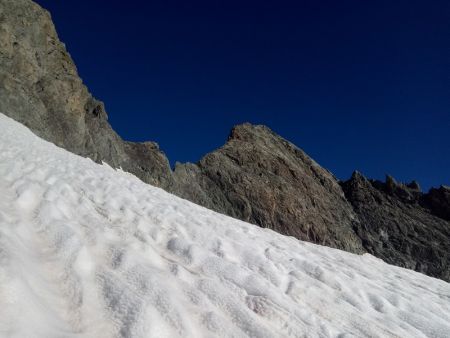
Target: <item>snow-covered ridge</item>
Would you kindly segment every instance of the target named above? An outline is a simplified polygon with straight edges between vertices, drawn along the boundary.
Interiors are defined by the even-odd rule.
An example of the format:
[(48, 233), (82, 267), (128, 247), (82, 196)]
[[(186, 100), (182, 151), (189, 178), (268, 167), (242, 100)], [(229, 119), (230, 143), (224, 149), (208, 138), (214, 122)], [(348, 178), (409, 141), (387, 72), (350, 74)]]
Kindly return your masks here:
[(131, 175), (74, 155), (40, 139), (23, 126), (0, 114), (0, 336), (11, 337), (246, 337), (450, 337), (450, 284), (415, 272), (391, 266), (369, 255), (360, 256), (299, 241), (213, 212), (143, 183)]

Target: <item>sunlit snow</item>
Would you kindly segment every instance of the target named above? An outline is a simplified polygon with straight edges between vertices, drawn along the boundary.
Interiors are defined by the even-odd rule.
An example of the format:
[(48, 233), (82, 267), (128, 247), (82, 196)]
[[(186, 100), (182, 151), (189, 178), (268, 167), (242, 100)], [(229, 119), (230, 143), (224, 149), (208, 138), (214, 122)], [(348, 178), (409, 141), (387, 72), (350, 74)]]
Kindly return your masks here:
[(74, 155), (40, 139), (23, 126), (0, 114), (0, 336), (10, 337), (334, 337), (450, 337), (450, 284), (415, 272), (391, 266), (369, 255), (360, 256), (299, 241), (213, 212), (143, 183), (131, 175)]

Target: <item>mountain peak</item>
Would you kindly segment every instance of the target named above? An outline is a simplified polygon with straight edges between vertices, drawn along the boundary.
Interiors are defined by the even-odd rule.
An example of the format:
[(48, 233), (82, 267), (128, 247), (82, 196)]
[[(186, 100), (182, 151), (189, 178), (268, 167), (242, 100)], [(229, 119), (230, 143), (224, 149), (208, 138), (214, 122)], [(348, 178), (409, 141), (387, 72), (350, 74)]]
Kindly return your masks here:
[(249, 141), (254, 140), (256, 136), (270, 135), (274, 134), (273, 133), (270, 128), (264, 125), (256, 125), (246, 122), (247, 123), (240, 124), (233, 127), (227, 140), (236, 140)]

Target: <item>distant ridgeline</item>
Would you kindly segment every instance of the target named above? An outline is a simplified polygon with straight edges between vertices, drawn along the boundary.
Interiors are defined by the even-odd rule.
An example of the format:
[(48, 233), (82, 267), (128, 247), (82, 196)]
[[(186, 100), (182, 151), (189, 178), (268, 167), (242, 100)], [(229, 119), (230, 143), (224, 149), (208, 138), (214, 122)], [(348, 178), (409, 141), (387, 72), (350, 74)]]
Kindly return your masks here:
[(328, 171), (320, 166), (300, 149), (274, 133), (268, 127), (243, 124), (233, 128), (227, 141), (223, 147), (206, 155), (196, 164), (178, 164), (173, 171), (165, 155), (154, 142), (136, 143), (124, 141), (109, 125), (103, 103), (92, 96), (78, 75), (75, 65), (64, 45), (59, 40), (49, 13), (31, 0), (0, 0), (0, 111), (29, 127), (35, 134), (72, 152), (132, 173), (144, 181), (213, 210), (304, 240), (356, 253), (368, 252), (392, 264), (416, 270), (450, 282), (450, 189), (443, 186), (423, 194), (416, 182), (406, 185), (397, 183), (390, 177), (384, 182), (369, 180), (357, 172), (347, 182), (340, 182)]

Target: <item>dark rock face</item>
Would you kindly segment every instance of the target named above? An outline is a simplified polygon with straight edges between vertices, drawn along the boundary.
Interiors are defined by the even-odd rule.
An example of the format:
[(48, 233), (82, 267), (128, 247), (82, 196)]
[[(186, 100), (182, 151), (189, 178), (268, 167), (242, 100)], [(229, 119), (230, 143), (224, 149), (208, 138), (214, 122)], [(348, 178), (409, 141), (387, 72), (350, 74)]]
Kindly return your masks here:
[(340, 185), (333, 175), (321, 167), (301, 150), (263, 126), (241, 125), (234, 128), (224, 146), (206, 156), (196, 164), (178, 164), (173, 173), (166, 157), (153, 142), (135, 143), (123, 141), (109, 125), (103, 103), (93, 98), (78, 76), (74, 62), (58, 38), (49, 13), (30, 0), (0, 0), (0, 111), (30, 128), (37, 135), (72, 152), (132, 173), (144, 181), (211, 209), (301, 239), (357, 253), (368, 251), (390, 263), (417, 270), (449, 281), (450, 215), (450, 190), (446, 187), (431, 190), (428, 194), (422, 194), (416, 181), (404, 186), (389, 176), (386, 182), (370, 181), (358, 174)]
[(29, 127), (37, 135), (70, 151), (98, 162), (104, 161), (114, 167), (120, 167), (135, 174), (153, 184), (164, 186), (170, 185), (172, 171), (166, 158), (157, 147), (141, 144), (125, 143), (112, 129), (107, 120), (107, 116), (103, 104), (92, 97), (78, 75), (76, 67), (65, 47), (59, 40), (49, 13), (30, 0), (0, 0), (0, 111)]
[[(418, 203), (426, 196), (420, 193), (416, 184), (405, 185), (396, 183), (391, 177), (387, 177), (386, 182), (369, 180), (360, 174), (355, 172), (350, 180), (346, 181), (342, 185), (347, 198), (352, 204), (361, 222), (359, 227), (355, 229), (357, 234), (362, 240), (364, 248), (370, 253), (392, 264), (415, 270), (450, 282), (450, 222), (433, 215), (433, 211), (423, 207)], [(439, 204), (441, 195), (437, 199)]]
[(430, 209), (433, 214), (446, 220), (450, 222), (450, 187), (445, 186), (441, 186), (439, 189), (433, 188), (429, 191), (429, 193), (424, 195), (420, 201), (422, 206)]
[(207, 155), (196, 165), (190, 164), (177, 166), (174, 175), (178, 184), (176, 191), (181, 196), (219, 212), (301, 239), (354, 252), (363, 252), (360, 239), (354, 234), (353, 228), (360, 225), (350, 205), (345, 199), (342, 189), (333, 175), (321, 167), (297, 147), (283, 139), (264, 126), (255, 126), (245, 123), (233, 129), (226, 144), (221, 148)]

